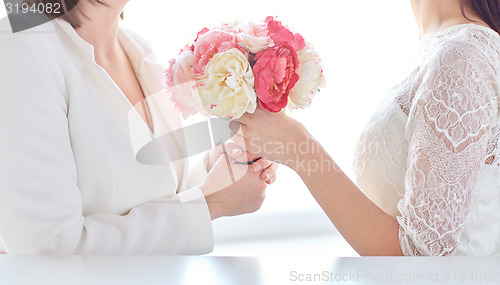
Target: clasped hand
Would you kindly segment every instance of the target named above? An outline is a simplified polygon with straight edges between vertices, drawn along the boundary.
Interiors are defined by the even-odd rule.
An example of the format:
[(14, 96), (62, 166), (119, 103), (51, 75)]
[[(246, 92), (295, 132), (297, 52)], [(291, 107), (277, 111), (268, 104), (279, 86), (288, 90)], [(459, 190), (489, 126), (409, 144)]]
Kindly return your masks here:
[(276, 179), (277, 164), (266, 159), (261, 159), (250, 165), (235, 164), (234, 161), (248, 161), (253, 160), (256, 156), (244, 150), (233, 142), (229, 141), (221, 145), (210, 151), (208, 158), (208, 169), (210, 170), (207, 178), (204, 183), (200, 186), (205, 196), (212, 220), (222, 216), (231, 216), (254, 212), (260, 209), (265, 197), (265, 192), (267, 185), (273, 183)]

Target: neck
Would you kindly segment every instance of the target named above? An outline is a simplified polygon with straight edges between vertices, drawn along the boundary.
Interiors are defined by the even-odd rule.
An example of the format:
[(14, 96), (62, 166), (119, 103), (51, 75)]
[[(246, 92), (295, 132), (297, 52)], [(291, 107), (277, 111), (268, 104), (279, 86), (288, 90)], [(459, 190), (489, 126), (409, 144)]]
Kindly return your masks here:
[(82, 23), (80, 27), (76, 31), (83, 39), (94, 46), (94, 51), (96, 59), (109, 57), (116, 53), (116, 52), (120, 47), (117, 36), (120, 16), (127, 0), (115, 0), (111, 1), (107, 1), (107, 6), (97, 3), (92, 4), (88, 1), (80, 1), (79, 4), (86, 15), (81, 17)]
[(452, 26), (460, 24), (472, 23), (487, 26), (469, 7), (465, 6), (464, 9), (465, 13), (469, 19), (463, 16), (461, 9), (459, 0), (411, 0), (411, 3), (413, 10), (420, 32), (421, 37), (435, 33)]

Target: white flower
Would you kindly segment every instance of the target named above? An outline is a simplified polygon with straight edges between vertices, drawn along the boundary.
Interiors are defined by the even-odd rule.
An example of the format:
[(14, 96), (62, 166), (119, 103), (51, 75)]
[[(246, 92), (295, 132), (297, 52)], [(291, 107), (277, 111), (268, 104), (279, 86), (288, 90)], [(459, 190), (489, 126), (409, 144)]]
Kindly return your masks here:
[(299, 108), (304, 108), (310, 106), (313, 97), (314, 97), (321, 87), (324, 87), (326, 82), (324, 77), (322, 64), (318, 53), (308, 44), (307, 44), (305, 48), (301, 50), (297, 53), (299, 61), (299, 66), (296, 72), (299, 76), (299, 79), (295, 86), (290, 90), (288, 107), (292, 110)]
[(247, 57), (239, 50), (234, 48), (227, 51), (218, 53), (213, 56), (205, 67), (205, 71), (201, 77), (197, 79), (197, 84), (200, 97), (203, 106), (208, 113), (216, 116), (236, 119), (242, 116), (246, 111), (251, 113), (255, 112), (257, 97), (254, 90), (254, 75)]

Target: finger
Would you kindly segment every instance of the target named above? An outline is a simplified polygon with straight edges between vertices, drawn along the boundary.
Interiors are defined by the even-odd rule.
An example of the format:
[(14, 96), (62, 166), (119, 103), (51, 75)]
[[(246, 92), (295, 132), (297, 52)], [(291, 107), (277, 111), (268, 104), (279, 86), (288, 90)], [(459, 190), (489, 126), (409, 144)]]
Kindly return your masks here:
[(267, 171), (276, 172), (279, 166), (279, 164), (275, 162), (270, 161), (272, 162), (271, 163), (266, 169)]
[(238, 134), (232, 134), (233, 136), (231, 139), (234, 148), (240, 149), (241, 151), (242, 152), (237, 155), (233, 155), (235, 156), (231, 158), (241, 163), (245, 163), (245, 164), (250, 161), (252, 161), (259, 157), (245, 150), (245, 145), (246, 147), (247, 142), (245, 138)]
[(227, 141), (224, 143), (227, 154), (231, 159), (237, 159), (241, 157), (243, 155), (244, 151), (239, 145), (232, 141)]
[(265, 180), (266, 181), (272, 178), (272, 177), (276, 177), (276, 176), (278, 165), (277, 163), (272, 163), (270, 166), (263, 171), (262, 171), (261, 175), (261, 179)]
[(268, 185), (274, 183), (276, 180), (277, 176), (276, 174), (272, 175), (266, 174), (266, 177), (270, 177), (266, 180), (265, 180)]
[(217, 161), (214, 166), (209, 173), (209, 177), (212, 177), (211, 189), (209, 194), (225, 189), (236, 182), (242, 179), (247, 173), (251, 173), (248, 170), (248, 166), (244, 165), (239, 165), (233, 164), (222, 155)]
[(268, 185), (274, 183), (276, 181), (277, 177), (276, 173), (275, 172), (273, 176), (273, 174), (270, 175), (268, 180), (266, 180), (266, 182)]
[(269, 185), (272, 184), (276, 181), (276, 177), (273, 177), (268, 180), (265, 182)]
[(262, 158), (263, 159), (260, 159), (251, 165), (250, 168), (252, 171), (258, 173), (256, 172), (262, 171), (268, 168), (272, 163), (272, 162), (266, 159)]
[(247, 159), (246, 152), (242, 150), (241, 149), (238, 145), (234, 143), (235, 147), (234, 145), (231, 149), (227, 149), (226, 146), (226, 144), (222, 144), (223, 152), (227, 159), (234, 163), (235, 160), (242, 161), (247, 161)]

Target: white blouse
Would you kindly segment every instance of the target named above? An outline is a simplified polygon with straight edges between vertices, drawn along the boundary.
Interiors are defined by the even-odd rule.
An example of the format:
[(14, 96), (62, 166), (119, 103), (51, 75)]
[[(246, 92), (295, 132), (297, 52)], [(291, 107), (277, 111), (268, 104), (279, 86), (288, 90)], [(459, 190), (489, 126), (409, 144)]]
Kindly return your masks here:
[(473, 24), (466, 24), (452, 27), (423, 39), (423, 45), (419, 62), (409, 77), (396, 87), (379, 110), (372, 118), (362, 135), (356, 151), (354, 165), (358, 185), (367, 196), (386, 212), (397, 218), (400, 225), (399, 238), (404, 255), (500, 255), (500, 155), (498, 145), (500, 129), (499, 105), (500, 87), (500, 36), (491, 29)]
[[(171, 163), (166, 153), (181, 149), (180, 143), (167, 145), (168, 152), (158, 143), (142, 150), (140, 160), (136, 155), (141, 147), (152, 141), (154, 136), (144, 121), (103, 68), (96, 64), (92, 46), (83, 40), (66, 21), (56, 20), (20, 33), (12, 34), (7, 19), (0, 19), (0, 129), (3, 133), (0, 143), (0, 252), (19, 254), (45, 253), (68, 254), (198, 254), (210, 252), (213, 247), (212, 225), (207, 205), (201, 190), (196, 186), (206, 175), (206, 169), (199, 167), (193, 174), (194, 179), (187, 179), (188, 163), (182, 160)], [(158, 65), (150, 48), (142, 39), (128, 29), (119, 27), (119, 40), (126, 52), (148, 99), (155, 131), (164, 133), (181, 128), (180, 118), (162, 92), (162, 67)]]

